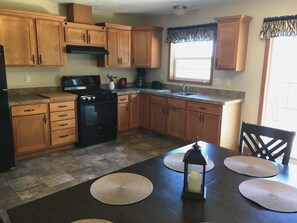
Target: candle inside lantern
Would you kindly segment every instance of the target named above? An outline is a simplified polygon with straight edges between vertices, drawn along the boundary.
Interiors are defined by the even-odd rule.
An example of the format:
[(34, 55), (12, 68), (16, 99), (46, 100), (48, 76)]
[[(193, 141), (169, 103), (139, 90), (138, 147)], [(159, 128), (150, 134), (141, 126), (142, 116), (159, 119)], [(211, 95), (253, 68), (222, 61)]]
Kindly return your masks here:
[(199, 193), (201, 190), (201, 178), (199, 173), (195, 171), (191, 171), (188, 175), (188, 189), (190, 192)]

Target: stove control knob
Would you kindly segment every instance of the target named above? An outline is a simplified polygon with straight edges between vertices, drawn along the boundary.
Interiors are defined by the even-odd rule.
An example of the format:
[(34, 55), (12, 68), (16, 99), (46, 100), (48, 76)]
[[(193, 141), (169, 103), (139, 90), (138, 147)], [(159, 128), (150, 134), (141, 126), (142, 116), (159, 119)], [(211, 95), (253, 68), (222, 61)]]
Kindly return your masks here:
[(81, 96), (81, 98), (84, 102), (86, 99), (86, 97), (85, 96)]
[(97, 97), (93, 96), (90, 98), (94, 101), (96, 98)]

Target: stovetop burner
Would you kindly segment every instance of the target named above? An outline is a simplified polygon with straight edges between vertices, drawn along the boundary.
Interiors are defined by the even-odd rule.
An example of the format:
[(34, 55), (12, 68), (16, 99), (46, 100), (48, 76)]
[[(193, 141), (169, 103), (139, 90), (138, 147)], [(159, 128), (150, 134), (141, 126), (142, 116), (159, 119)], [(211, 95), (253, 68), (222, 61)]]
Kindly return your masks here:
[(115, 100), (117, 95), (117, 93), (108, 89), (104, 89), (100, 88), (101, 81), (99, 75), (92, 75), (90, 76), (63, 76), (62, 78), (62, 82), (63, 90), (72, 93), (76, 94), (79, 96), (80, 102), (94, 102), (98, 101)]

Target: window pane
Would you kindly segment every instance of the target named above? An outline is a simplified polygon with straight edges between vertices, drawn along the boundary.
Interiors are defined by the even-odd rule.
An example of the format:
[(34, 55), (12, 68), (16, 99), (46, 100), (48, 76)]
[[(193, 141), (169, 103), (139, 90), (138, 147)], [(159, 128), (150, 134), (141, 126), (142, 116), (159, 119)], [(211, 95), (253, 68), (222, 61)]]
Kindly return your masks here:
[(201, 41), (197, 42), (187, 42), (183, 43), (171, 44), (175, 55), (170, 55), (175, 57), (171, 59), (171, 65), (170, 68), (174, 69), (170, 71), (170, 79), (177, 80), (192, 81), (206, 83), (210, 83), (211, 79), (212, 70), (213, 48), (213, 41)]

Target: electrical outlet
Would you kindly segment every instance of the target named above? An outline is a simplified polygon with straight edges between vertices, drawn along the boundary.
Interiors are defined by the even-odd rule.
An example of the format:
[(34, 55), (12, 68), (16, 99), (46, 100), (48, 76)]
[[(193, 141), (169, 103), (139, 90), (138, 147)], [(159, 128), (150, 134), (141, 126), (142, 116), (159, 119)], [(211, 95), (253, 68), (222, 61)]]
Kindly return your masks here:
[(31, 82), (31, 78), (30, 75), (26, 75), (24, 76), (25, 78), (25, 83), (30, 83)]

